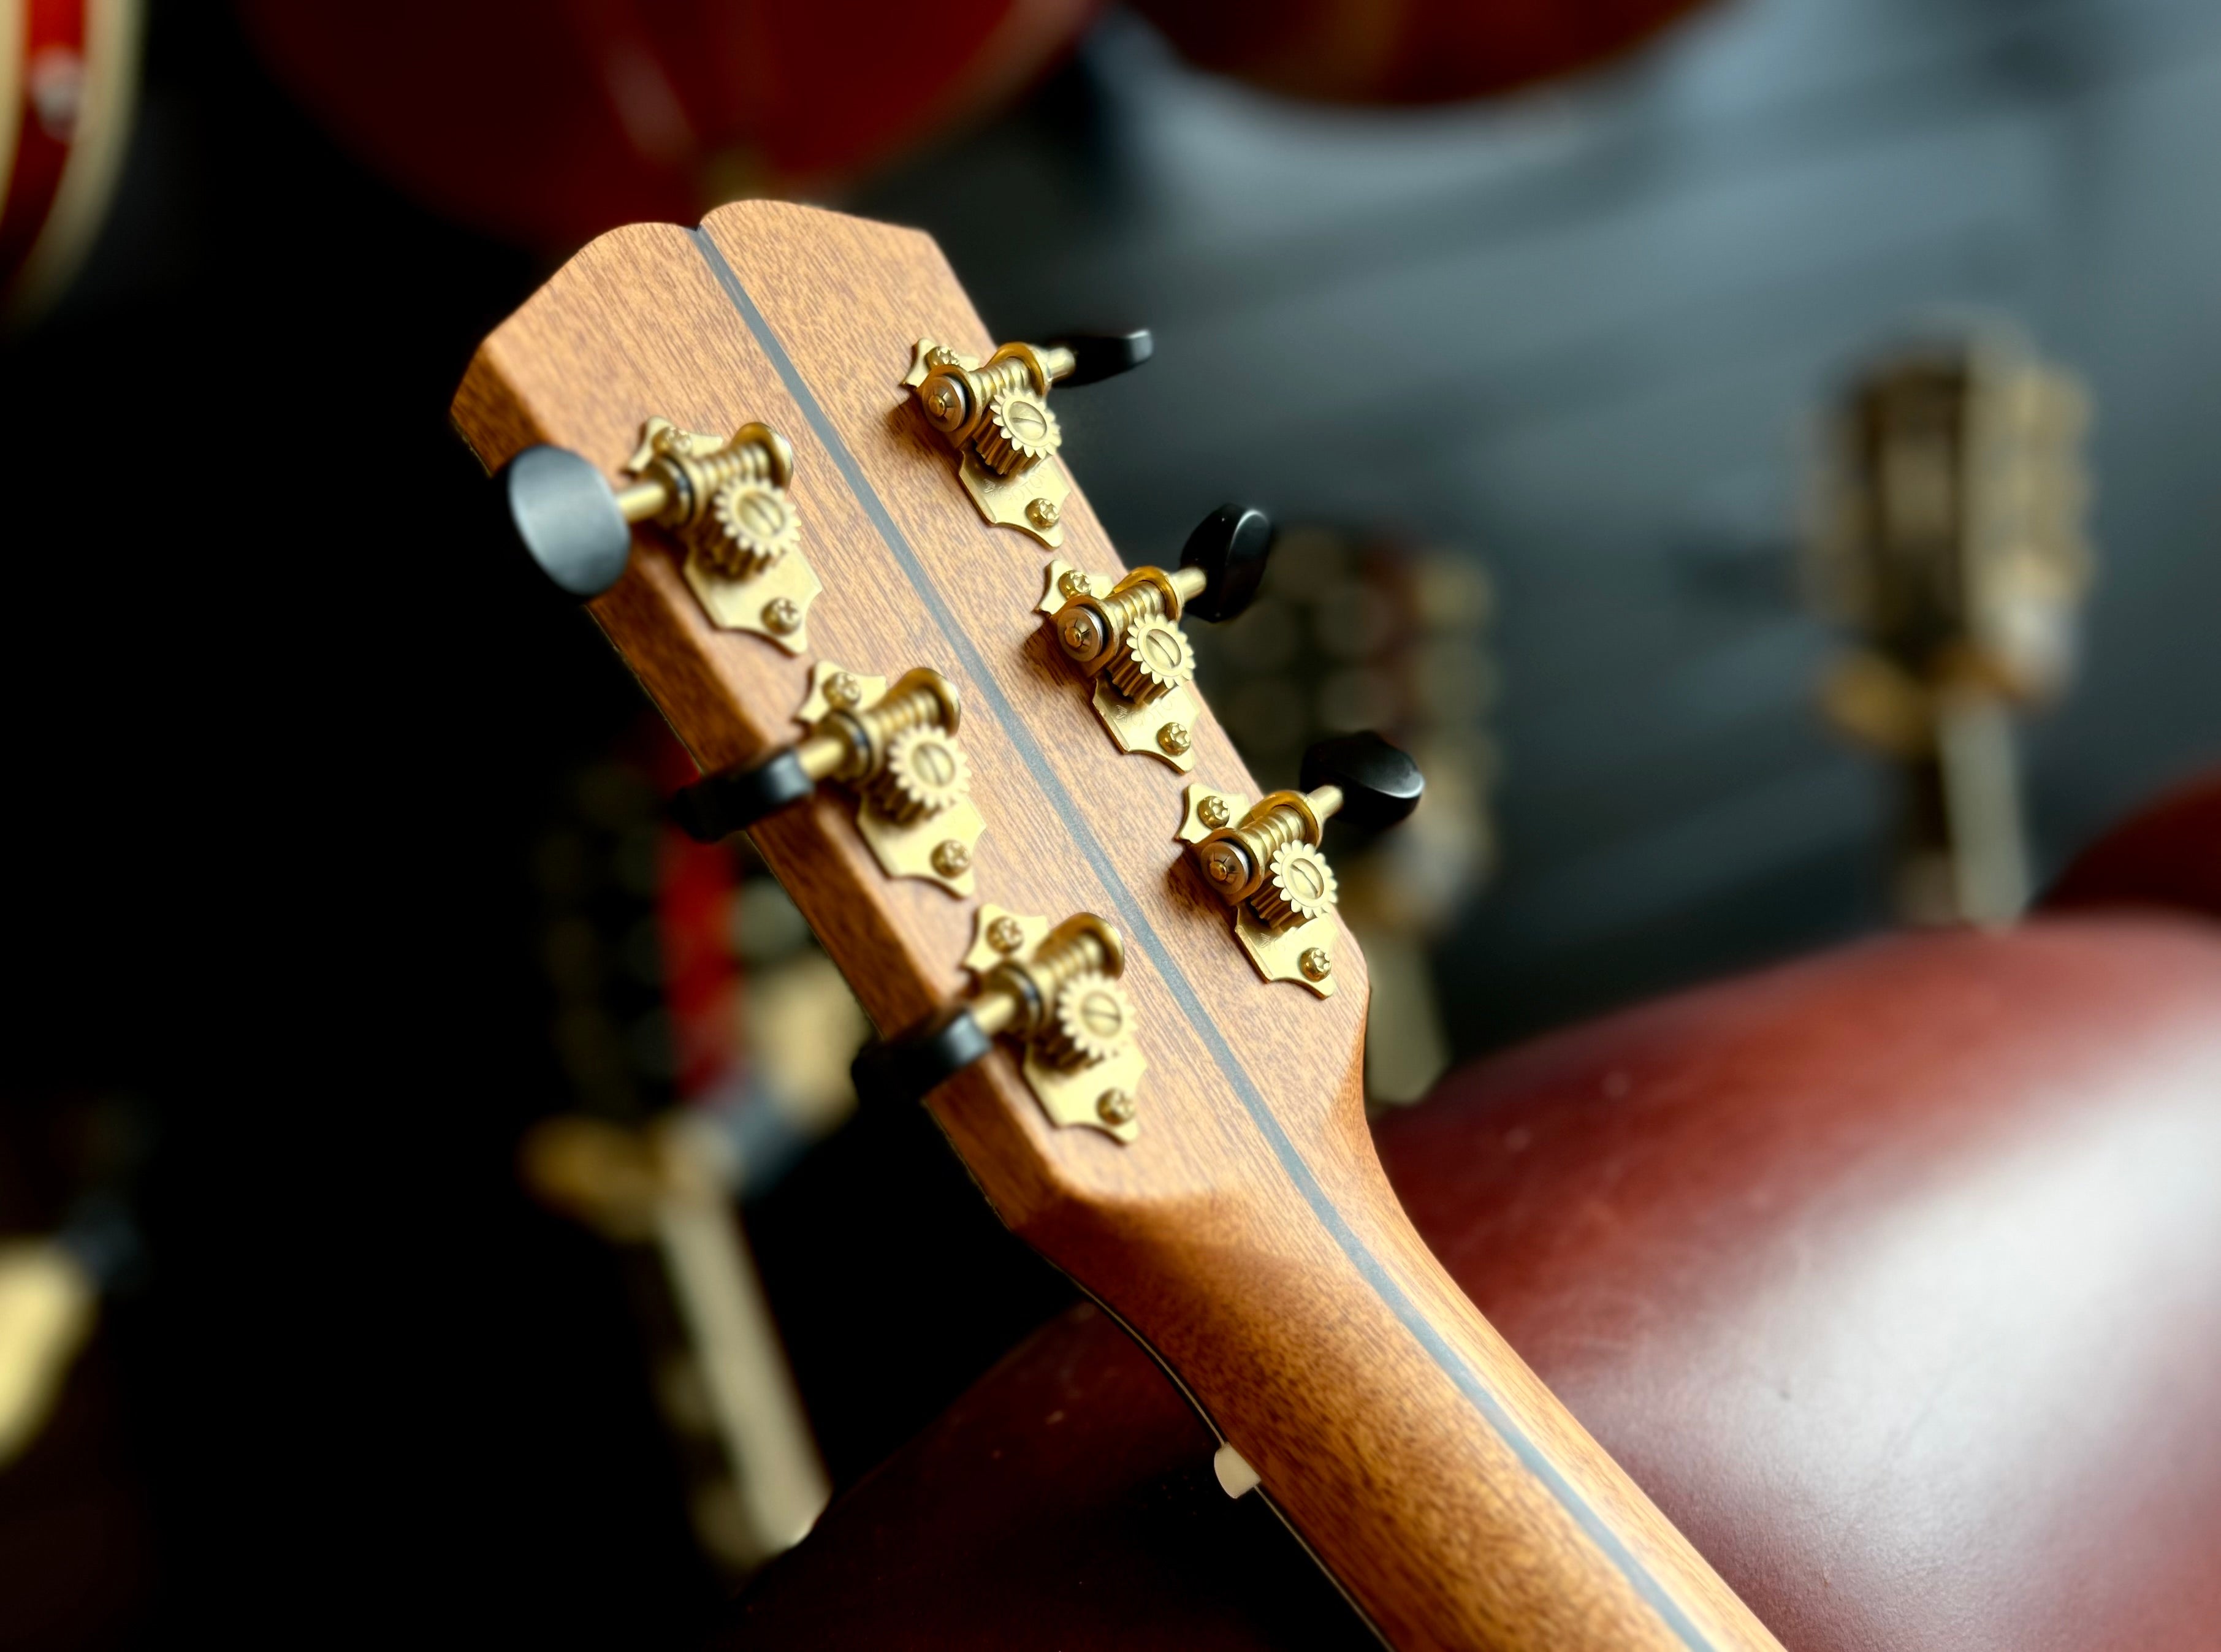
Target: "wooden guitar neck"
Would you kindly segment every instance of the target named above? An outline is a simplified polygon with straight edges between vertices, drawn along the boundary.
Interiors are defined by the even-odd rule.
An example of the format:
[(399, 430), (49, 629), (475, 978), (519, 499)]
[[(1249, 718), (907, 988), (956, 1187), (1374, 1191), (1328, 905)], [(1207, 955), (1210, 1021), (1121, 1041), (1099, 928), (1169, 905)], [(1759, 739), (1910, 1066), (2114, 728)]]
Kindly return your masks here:
[[(817, 579), (804, 655), (711, 623), (661, 530), (641, 528), (624, 575), (591, 610), (705, 773), (753, 762), (799, 735), (792, 718), (821, 660), (889, 677), (930, 665), (960, 692), (972, 792), (986, 824), (971, 859), (976, 899), (919, 877), (888, 878), (859, 833), (854, 807), (829, 786), (754, 828), (754, 839), (884, 1032), (911, 1026), (960, 989), (979, 900), (1029, 914), (1098, 913), (1124, 936), (1124, 987), (1147, 1075), (1133, 1139), (1053, 1123), (1004, 1047), (935, 1092), (931, 1111), (1003, 1220), (1115, 1313), (1162, 1361), (1296, 1532), (1389, 1643), (1402, 1649), (1749, 1649), (1774, 1641), (1489, 1327), (1410, 1228), (1375, 1161), (1362, 1112), (1363, 958), (1336, 926), (1332, 997), (1261, 978), (1178, 841), (1189, 775), (1112, 743), (1036, 613), (1049, 554), (1035, 536), (985, 520), (903, 382), (923, 337), (985, 358), (995, 347), (935, 246), (925, 235), (793, 206), (752, 202), (720, 210), (698, 230), (635, 225), (588, 246), (481, 347), (454, 404), (456, 426), (491, 469), (535, 442), (567, 447), (616, 479), (652, 416), (702, 432), (766, 424), (792, 444), (791, 497)], [(1256, 787), (1206, 708), (1192, 722), (1193, 779), (1248, 796)], [(1061, 506), (1062, 557), (1084, 570), (1124, 569), (1078, 489)]]

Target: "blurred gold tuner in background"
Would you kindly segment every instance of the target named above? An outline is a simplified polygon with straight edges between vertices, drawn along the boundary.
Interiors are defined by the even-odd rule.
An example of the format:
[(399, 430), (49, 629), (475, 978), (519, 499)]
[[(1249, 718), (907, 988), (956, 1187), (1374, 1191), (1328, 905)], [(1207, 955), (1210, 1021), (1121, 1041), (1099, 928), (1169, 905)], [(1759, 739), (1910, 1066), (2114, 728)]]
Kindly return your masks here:
[(728, 1569), (741, 1575), (801, 1540), (829, 1501), (830, 1488), (732, 1201), (739, 1172), (725, 1133), (704, 1113), (677, 1108), (640, 1130), (575, 1114), (545, 1120), (525, 1138), (522, 1154), (522, 1179), (541, 1201), (588, 1224), (616, 1244), (654, 1246), (684, 1333), (681, 1346), (665, 1350), (657, 1363), (657, 1400), (674, 1433), (705, 1441), (724, 1459), (724, 1473), (701, 1477), (692, 1493), (691, 1519), (703, 1548)]
[(2011, 723), (2014, 711), (2055, 698), (2068, 685), (2075, 659), (2075, 623), (2094, 560), (2084, 529), (2091, 488), (2080, 452), (2088, 422), (2087, 397), (2073, 376), (2042, 362), (2016, 336), (1998, 332), (1893, 354), (1874, 363), (1855, 381), (1837, 418), (1811, 531), (1811, 579), (1817, 608), (1855, 634), (1855, 647), (1831, 667), (1821, 690), (1825, 710), (1837, 729), (1899, 765), (1906, 792), (1894, 874), (1896, 904), (1906, 922), (2001, 923), (2015, 918), (2029, 899), (2030, 874)]
[(66, 1244), (48, 1238), (16, 1238), (0, 1243), (0, 1467), (16, 1460), (36, 1436), (51, 1413), (75, 1358), (90, 1335), (97, 1314), (98, 1282)]

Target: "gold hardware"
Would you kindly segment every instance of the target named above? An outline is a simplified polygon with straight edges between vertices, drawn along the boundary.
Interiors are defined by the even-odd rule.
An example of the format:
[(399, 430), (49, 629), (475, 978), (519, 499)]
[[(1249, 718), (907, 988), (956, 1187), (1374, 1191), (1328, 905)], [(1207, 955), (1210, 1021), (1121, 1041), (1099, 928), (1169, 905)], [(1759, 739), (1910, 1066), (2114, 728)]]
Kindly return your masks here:
[(2080, 448), (2089, 415), (2081, 385), (2005, 331), (1990, 331), (1889, 356), (1862, 372), (1842, 410), (1811, 549), (1816, 594), (1824, 610), (1856, 630), (1855, 646), (1834, 665), (1823, 685), (1824, 708), (1842, 731), (1893, 758), (1905, 770), (1906, 819), (1898, 850), (1897, 904), (1910, 922), (2005, 923), (2025, 905), (2030, 886), (2011, 711), (2058, 695), (2074, 666), (2076, 614), (2093, 564), (2084, 524), (2090, 490)]
[(960, 454), (959, 477), (988, 522), (1023, 530), (1053, 548), (1061, 544), (1060, 519), (1072, 485), (1055, 457), (1062, 435), (1048, 402), (1051, 385), (1073, 372), (1077, 362), (1071, 350), (1015, 343), (1003, 345), (985, 362), (928, 339), (918, 340), (904, 385), (911, 389), (926, 419)]
[(1008, 1036), (1023, 1045), (1022, 1074), (1052, 1122), (1060, 1126), (1090, 1125), (1128, 1143), (1138, 1136), (1136, 1092), (1147, 1065), (1134, 1042), (1134, 1007), (1119, 981), (1123, 967), (1123, 945), (1117, 931), (1094, 914), (1079, 913), (1052, 928), (1048, 918), (1012, 913), (984, 903), (976, 916), (973, 943), (962, 961), (979, 984), (969, 1007), (973, 1020), (991, 1036)]
[(1187, 844), (1206, 885), (1233, 909), (1236, 938), (1267, 980), (1296, 981), (1323, 998), (1335, 994), (1332, 950), (1337, 927), (1331, 913), (1337, 899), (1337, 879), (1319, 847), (1324, 823), (1344, 803), (1341, 788), (1327, 785), (1310, 792), (1275, 791), (1254, 803), (1238, 794), (1192, 782), (1184, 793), (1184, 816), (1176, 839)]
[(639, 445), (624, 468), (638, 479), (616, 494), (620, 510), (629, 522), (652, 521), (671, 530), (685, 550), (683, 573), (706, 614), (718, 628), (760, 634), (792, 654), (804, 651), (806, 610), (823, 587), (799, 548), (800, 520), (787, 489), (794, 466), (791, 446), (784, 436), (761, 423), (748, 423), (727, 438), (685, 429), (654, 416), (643, 424)]
[(1194, 649), (1179, 623), (1183, 607), (1204, 591), (1208, 577), (1200, 568), (1137, 567), (1111, 586), (1056, 558), (1045, 569), (1043, 595), (1036, 605), (1061, 652), (1093, 679), (1092, 700), (1099, 717), (1122, 750), (1159, 757), (1183, 773), (1192, 770), (1192, 731), (1202, 706), (1191, 685), (1195, 663)]
[(957, 897), (973, 893), (973, 855), (985, 823), (969, 792), (969, 763), (955, 737), (961, 710), (954, 688), (937, 673), (923, 667), (909, 672), (890, 689), (885, 678), (860, 674), (828, 660), (813, 667), (810, 691), (796, 714), (811, 730), (794, 748), (797, 760), (811, 780), (834, 779), (849, 785), (858, 796), (858, 829), (887, 875), (933, 880)]

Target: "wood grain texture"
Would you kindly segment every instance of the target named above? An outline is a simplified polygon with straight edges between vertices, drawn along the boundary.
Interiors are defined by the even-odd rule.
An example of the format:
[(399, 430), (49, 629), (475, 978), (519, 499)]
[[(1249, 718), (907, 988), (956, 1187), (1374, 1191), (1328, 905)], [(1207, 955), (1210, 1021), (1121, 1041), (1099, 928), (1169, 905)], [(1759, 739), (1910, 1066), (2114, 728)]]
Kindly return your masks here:
[[(1774, 1642), (1475, 1311), (1407, 1223), (1375, 1160), (1362, 1115), (1363, 963), (1346, 933), (1336, 951), (1344, 991), (1331, 1000), (1259, 980), (1173, 842), (1184, 776), (1112, 748), (1032, 611), (1048, 554), (1029, 537), (983, 523), (899, 384), (921, 335), (985, 352), (993, 341), (926, 236), (788, 204), (748, 203), (713, 213), (700, 232), (636, 225), (591, 244), (481, 347), (454, 404), (456, 425), (490, 467), (535, 440), (570, 447), (613, 473), (651, 413), (710, 430), (761, 419), (791, 439), (806, 550), (827, 588), (810, 614), (815, 655), (880, 674), (930, 663), (957, 684), (985, 833), (976, 859), (982, 898), (1052, 916), (1092, 909), (1121, 928), (1148, 1072), (1136, 1143), (1050, 1127), (1008, 1060), (997, 1055), (937, 1092), (932, 1111), (1003, 1219), (1131, 1326), (1261, 1476), (1265, 1492), (1390, 1642), (1399, 1648), (1755, 1648)], [(834, 793), (761, 827), (756, 841), (882, 1029), (900, 1028), (958, 989), (971, 908), (923, 884), (883, 879)], [(660, 536), (643, 529), (626, 579), (593, 605), (596, 617), (704, 769), (748, 760), (791, 737), (810, 662), (705, 623)], [(1198, 779), (1254, 792), (1223, 732), (1207, 716), (1195, 731)], [(1063, 554), (1091, 570), (1122, 565), (1077, 490)]]

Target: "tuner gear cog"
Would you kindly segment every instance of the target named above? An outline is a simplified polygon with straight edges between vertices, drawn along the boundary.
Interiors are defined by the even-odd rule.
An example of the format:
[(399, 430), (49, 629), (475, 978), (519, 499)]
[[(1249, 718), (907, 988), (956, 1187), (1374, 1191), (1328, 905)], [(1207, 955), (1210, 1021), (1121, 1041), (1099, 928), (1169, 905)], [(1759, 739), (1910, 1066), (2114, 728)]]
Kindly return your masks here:
[(980, 462), (996, 473), (1005, 476), (1029, 466), (1056, 452), (1060, 443), (1060, 431), (1056, 419), (1041, 394), (1029, 388), (1002, 391), (992, 397), (974, 442)]
[(705, 559), (717, 573), (730, 578), (744, 578), (761, 573), (781, 559), (798, 541), (799, 524), (794, 504), (782, 489), (766, 481), (739, 479), (726, 482), (712, 495), (708, 519), (698, 539)]
[(1051, 1066), (1067, 1071), (1096, 1064), (1117, 1054), (1125, 1043), (1132, 1022), (1132, 1006), (1122, 986), (1106, 976), (1092, 973), (1068, 983), (1057, 993), (1037, 1047), (1042, 1058)]
[(903, 824), (942, 813), (963, 799), (968, 793), (968, 760), (954, 739), (936, 728), (918, 728), (898, 733), (889, 743), (882, 769), (871, 785), (871, 795), (880, 813), (897, 824)]
[(1334, 905), (1336, 897), (1336, 878), (1323, 855), (1314, 848), (1300, 842), (1283, 845), (1273, 854), (1265, 879), (1251, 898), (1252, 909), (1267, 927), (1276, 931), (1317, 917)]
[(1192, 679), (1196, 661), (1192, 645), (1177, 623), (1154, 617), (1132, 624), (1109, 670), (1117, 691), (1137, 705), (1146, 705)]

